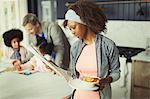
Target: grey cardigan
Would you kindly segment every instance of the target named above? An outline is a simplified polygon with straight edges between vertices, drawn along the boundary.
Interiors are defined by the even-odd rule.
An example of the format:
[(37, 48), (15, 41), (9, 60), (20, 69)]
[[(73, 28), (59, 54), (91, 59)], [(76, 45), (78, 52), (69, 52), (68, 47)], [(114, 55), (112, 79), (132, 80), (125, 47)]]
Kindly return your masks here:
[[(97, 57), (98, 71), (97, 70), (98, 74), (98, 77), (105, 77), (109, 75), (110, 76), (113, 78), (113, 82), (119, 79), (120, 77), (120, 67), (119, 56), (119, 52), (114, 42), (108, 38), (104, 36), (100, 35), (102, 34), (97, 34), (96, 37), (95, 41), (96, 43), (96, 53)], [(75, 78), (77, 77), (76, 64), (77, 61), (83, 48), (86, 44), (82, 41), (80, 41), (82, 40), (78, 41), (72, 46), (71, 51), (71, 58), (70, 62), (71, 61), (70, 65), (71, 75), (74, 79)], [(101, 99), (111, 99), (111, 87), (109, 83), (108, 85), (106, 85), (104, 89), (101, 91), (99, 91), (101, 96)]]
[[(70, 57), (69, 59), (70, 55), (70, 45), (63, 31), (60, 26), (56, 23), (44, 22), (42, 22), (42, 29), (44, 33), (46, 40), (47, 38), (48, 43), (51, 43), (51, 41), (54, 45), (54, 50), (53, 50), (56, 54), (55, 60), (55, 64), (64, 69), (67, 69), (69, 67)], [(32, 37), (30, 37), (29, 40), (30, 44), (32, 42), (34, 45), (36, 41), (35, 41), (36, 39)]]

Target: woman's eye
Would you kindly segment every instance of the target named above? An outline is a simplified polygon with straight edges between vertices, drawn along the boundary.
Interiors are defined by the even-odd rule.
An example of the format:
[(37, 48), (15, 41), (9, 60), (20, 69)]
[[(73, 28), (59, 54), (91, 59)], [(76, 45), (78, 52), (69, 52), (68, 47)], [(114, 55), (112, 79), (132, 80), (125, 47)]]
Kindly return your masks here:
[(72, 28), (71, 27), (71, 31), (74, 31), (76, 29)]
[(77, 28), (75, 27), (75, 26), (71, 28), (73, 29)]

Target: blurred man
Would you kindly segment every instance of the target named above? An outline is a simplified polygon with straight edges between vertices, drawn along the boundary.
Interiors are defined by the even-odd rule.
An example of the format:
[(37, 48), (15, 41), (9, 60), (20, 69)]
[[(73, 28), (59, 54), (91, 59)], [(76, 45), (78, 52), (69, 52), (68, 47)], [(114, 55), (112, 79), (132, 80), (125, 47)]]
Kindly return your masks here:
[(31, 44), (36, 45), (38, 37), (45, 38), (49, 44), (53, 45), (52, 49), (54, 54), (51, 55), (53, 55), (52, 57), (54, 58), (55, 64), (64, 69), (67, 69), (69, 66), (70, 49), (70, 45), (63, 31), (60, 26), (56, 23), (44, 22), (40, 22), (36, 16), (35, 14), (30, 13), (26, 15), (23, 20), (23, 25), (25, 29), (29, 34), (29, 44)]

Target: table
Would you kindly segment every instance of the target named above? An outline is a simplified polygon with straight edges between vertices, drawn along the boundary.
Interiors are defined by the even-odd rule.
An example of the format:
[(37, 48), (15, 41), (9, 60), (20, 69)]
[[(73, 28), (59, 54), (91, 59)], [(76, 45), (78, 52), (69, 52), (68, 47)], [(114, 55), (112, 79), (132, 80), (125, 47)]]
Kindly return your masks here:
[(35, 73), (30, 75), (26, 75), (20, 74), (13, 72), (3, 72), (5, 73), (0, 73), (0, 99), (62, 99), (63, 96), (66, 96), (72, 93), (73, 89), (69, 86), (67, 82), (64, 78), (57, 75), (55, 75), (51, 73)]

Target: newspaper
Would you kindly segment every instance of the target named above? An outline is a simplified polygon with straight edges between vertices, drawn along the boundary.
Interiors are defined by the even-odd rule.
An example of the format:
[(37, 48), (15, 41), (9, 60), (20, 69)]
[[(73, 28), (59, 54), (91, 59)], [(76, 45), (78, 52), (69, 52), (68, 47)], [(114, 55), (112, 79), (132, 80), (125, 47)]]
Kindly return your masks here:
[(56, 65), (53, 61), (47, 61), (37, 48), (35, 46), (31, 45), (27, 44), (29, 45), (23, 44), (24, 47), (28, 50), (35, 55), (43, 62), (48, 66), (55, 72), (57, 73), (55, 74), (57, 74), (64, 77), (65, 79), (65, 81), (66, 79), (68, 83), (70, 76), (68, 75), (68, 71), (65, 70)]

